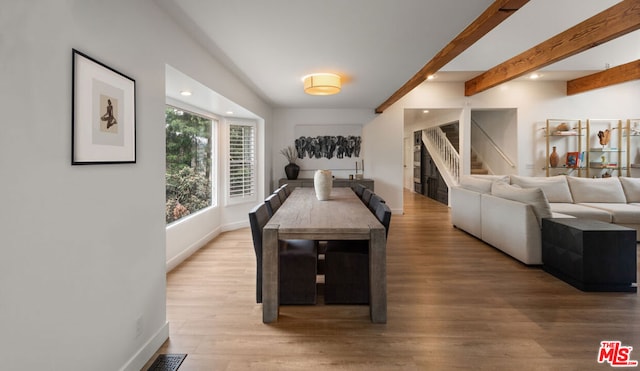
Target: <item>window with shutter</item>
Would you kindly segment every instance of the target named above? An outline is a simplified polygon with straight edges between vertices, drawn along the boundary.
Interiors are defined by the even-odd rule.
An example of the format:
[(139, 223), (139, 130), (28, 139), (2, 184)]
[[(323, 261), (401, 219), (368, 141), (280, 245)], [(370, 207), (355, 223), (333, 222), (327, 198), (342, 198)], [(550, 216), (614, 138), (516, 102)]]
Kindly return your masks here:
[(229, 124), (229, 179), (228, 196), (230, 199), (255, 198), (256, 188), (256, 128), (255, 123), (234, 123)]

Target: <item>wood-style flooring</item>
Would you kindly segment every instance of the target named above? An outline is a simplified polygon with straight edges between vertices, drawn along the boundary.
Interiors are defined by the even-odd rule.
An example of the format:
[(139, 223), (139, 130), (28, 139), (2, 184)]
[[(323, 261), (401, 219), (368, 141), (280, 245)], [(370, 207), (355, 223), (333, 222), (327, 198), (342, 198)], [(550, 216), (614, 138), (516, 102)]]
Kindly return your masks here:
[(611, 370), (610, 364), (597, 364), (600, 341), (619, 340), (623, 345), (632, 346), (631, 359), (640, 360), (640, 300), (637, 293), (589, 293), (580, 291), (536, 267), (526, 266), (451, 225), (448, 207), (407, 190), (405, 194), (405, 215), (393, 215), (387, 244), (388, 324), (371, 324), (368, 306), (319, 305), (311, 306), (281, 306), (279, 322), (267, 325), (262, 323), (262, 305), (255, 303), (255, 260), (249, 228), (222, 234), (167, 275), (167, 318), (170, 323), (170, 338), (157, 353), (188, 353), (179, 371), (202, 370), (523, 370)]

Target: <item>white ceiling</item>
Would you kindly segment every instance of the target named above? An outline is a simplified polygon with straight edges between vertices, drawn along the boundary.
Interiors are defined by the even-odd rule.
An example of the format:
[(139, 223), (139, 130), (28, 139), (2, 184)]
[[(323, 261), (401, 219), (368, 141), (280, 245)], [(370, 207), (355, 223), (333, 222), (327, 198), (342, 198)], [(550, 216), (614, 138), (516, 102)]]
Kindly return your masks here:
[[(295, 108), (375, 108), (386, 100), (491, 4), (493, 0), (187, 0), (156, 0), (169, 15), (217, 58), (273, 106)], [(437, 81), (464, 81), (520, 53), (619, 2), (615, 0), (531, 0), (521, 9), (442, 69), (437, 76)], [(614, 66), (640, 59), (640, 30), (542, 69), (543, 79), (567, 80), (605, 69), (606, 65)], [(333, 96), (309, 96), (303, 92), (301, 77), (312, 72), (333, 72), (343, 76), (343, 90)]]

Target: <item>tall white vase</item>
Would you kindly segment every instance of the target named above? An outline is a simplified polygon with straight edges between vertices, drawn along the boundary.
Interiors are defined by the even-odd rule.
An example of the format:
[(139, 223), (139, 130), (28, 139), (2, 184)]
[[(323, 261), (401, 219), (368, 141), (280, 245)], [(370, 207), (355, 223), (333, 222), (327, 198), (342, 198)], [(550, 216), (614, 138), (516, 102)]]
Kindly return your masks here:
[(329, 199), (332, 187), (332, 174), (330, 170), (316, 170), (314, 177), (314, 186), (317, 199), (321, 201), (327, 200)]

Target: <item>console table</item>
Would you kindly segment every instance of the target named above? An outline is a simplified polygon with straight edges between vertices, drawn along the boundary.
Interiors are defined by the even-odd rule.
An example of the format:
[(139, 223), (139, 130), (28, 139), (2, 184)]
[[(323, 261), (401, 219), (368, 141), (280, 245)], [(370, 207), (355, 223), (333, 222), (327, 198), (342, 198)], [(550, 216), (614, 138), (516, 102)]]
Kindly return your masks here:
[(637, 264), (636, 245), (636, 231), (630, 228), (594, 220), (575, 218), (544, 218), (542, 222), (542, 257), (544, 270), (559, 278), (584, 291), (610, 291), (637, 292), (636, 281)]
[[(333, 187), (336, 188), (347, 187), (352, 188), (356, 184), (361, 184), (372, 191), (374, 191), (374, 179), (355, 179), (333, 178)], [(279, 187), (285, 184), (288, 184), (291, 190), (292, 190), (298, 187), (314, 187), (314, 179), (310, 178), (299, 178), (295, 180), (291, 180), (284, 178), (279, 179)]]

